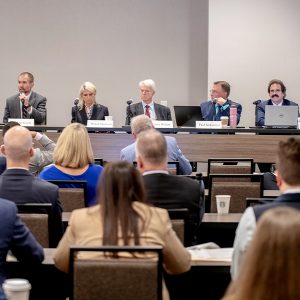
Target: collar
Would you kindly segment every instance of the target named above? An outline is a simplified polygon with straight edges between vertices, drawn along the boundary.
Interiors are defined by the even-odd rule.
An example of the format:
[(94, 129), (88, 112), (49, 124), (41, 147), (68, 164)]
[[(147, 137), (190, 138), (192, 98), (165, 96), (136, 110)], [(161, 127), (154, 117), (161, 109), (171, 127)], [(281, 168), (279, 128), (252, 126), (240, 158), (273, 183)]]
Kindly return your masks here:
[(153, 111), (154, 109), (154, 104), (153, 100), (150, 104), (146, 104), (143, 100), (142, 102), (142, 103), (144, 110), (146, 105), (148, 105)]
[(289, 194), (300, 193), (300, 186), (298, 187), (287, 189), (287, 190), (282, 193), (284, 194)]
[(143, 176), (147, 175), (156, 174), (167, 174), (167, 175), (169, 174), (168, 171), (164, 170), (152, 170), (150, 171), (145, 171), (143, 174)]

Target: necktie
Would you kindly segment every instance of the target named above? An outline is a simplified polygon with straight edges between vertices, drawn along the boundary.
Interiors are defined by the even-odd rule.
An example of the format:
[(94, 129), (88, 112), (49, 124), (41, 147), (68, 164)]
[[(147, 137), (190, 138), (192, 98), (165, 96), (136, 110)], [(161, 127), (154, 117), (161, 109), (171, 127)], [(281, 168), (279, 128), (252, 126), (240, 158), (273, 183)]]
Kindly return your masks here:
[(27, 109), (23, 104), (22, 107), (22, 117), (23, 119), (27, 119), (29, 115)]
[(150, 115), (150, 109), (149, 111), (150, 106), (148, 105), (146, 105), (145, 108), (146, 108), (145, 111), (145, 115), (146, 115), (150, 118), (151, 118)]

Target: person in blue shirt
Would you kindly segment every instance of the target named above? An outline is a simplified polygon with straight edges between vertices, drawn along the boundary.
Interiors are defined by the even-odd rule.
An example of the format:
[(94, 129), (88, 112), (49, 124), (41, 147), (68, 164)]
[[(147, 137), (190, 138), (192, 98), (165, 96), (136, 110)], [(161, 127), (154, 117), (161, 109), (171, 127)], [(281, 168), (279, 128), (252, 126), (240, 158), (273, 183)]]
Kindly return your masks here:
[(228, 116), (228, 124), (229, 126), (230, 114), (230, 107), (234, 104), (237, 109), (237, 124), (239, 124), (242, 110), (242, 105), (238, 103), (228, 99), (230, 92), (230, 88), (231, 88), (229, 83), (225, 81), (217, 81), (213, 83), (212, 90), (211, 88), (210, 92), (211, 99), (207, 101), (200, 104), (201, 111), (204, 121), (219, 121), (222, 116)]
[[(84, 125), (79, 123), (73, 123), (65, 127), (58, 139), (53, 155), (53, 164), (44, 168), (39, 177), (46, 180), (87, 180), (87, 202), (88, 206), (94, 205), (96, 201), (96, 187), (103, 168), (102, 166), (94, 164), (94, 158), (90, 139), (87, 131)], [(60, 187), (76, 187), (75, 183), (74, 185), (60, 185)]]

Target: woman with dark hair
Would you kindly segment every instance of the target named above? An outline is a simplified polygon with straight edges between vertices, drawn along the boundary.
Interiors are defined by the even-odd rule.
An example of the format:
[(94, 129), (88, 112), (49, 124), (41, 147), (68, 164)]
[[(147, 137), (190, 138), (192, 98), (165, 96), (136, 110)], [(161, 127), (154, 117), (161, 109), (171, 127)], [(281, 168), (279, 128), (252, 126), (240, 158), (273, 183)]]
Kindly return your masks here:
[[(164, 269), (171, 274), (176, 274), (188, 271), (190, 267), (190, 254), (184, 247), (174, 232), (169, 218), (168, 213), (165, 209), (150, 206), (145, 203), (145, 194), (142, 177), (138, 170), (131, 164), (126, 161), (121, 161), (106, 164), (99, 183), (97, 193), (97, 199), (99, 204), (93, 207), (75, 210), (72, 212), (67, 230), (59, 244), (54, 258), (55, 264), (62, 271), (68, 272), (69, 268), (69, 249), (70, 245), (92, 246), (113, 245), (142, 245), (146, 246), (153, 245), (161, 245), (163, 248)], [(78, 257), (82, 258), (83, 254), (78, 253)]]
[(291, 300), (300, 299), (299, 279), (300, 259), (299, 251), (300, 247), (300, 215), (299, 210), (287, 207), (278, 207), (266, 211), (259, 220), (254, 235), (254, 237), (247, 252), (237, 279), (232, 282), (223, 300)]

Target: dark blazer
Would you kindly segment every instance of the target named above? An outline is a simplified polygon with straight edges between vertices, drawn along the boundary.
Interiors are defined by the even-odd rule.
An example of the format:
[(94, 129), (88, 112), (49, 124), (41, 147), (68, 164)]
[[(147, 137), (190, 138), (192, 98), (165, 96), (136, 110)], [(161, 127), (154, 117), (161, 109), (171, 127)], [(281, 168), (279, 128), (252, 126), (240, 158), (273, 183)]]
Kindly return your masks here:
[[(43, 248), (35, 239), (31, 233), (26, 226), (25, 226), (17, 215), (17, 208), (15, 204), (10, 201), (0, 198), (0, 216), (1, 214), (0, 223), (0, 287), (5, 279), (5, 274), (4, 270), (5, 266), (6, 258), (8, 250), (11, 250), (14, 256), (20, 261), (29, 265), (27, 266), (32, 268), (32, 264), (36, 264), (42, 262), (44, 258)], [(0, 292), (0, 299), (2, 299), (1, 296), (1, 289)]]
[(2, 174), (6, 169), (6, 157), (4, 156), (0, 156), (0, 174)]
[[(127, 107), (126, 112), (126, 118), (125, 125), (130, 125), (131, 119), (132, 118), (138, 115), (144, 114), (144, 111), (142, 102), (140, 102), (131, 105)], [(157, 120), (172, 120), (170, 108), (160, 104), (158, 104), (154, 102), (154, 109), (156, 116)]]
[[(109, 116), (109, 112), (107, 107), (100, 104), (96, 104), (93, 107), (93, 109), (92, 113), (91, 120), (104, 120), (105, 118), (105, 116)], [(80, 111), (78, 106), (78, 110), (77, 114), (76, 113), (76, 108), (74, 105), (71, 112), (72, 116), (71, 123), (76, 122), (76, 115), (77, 115), (77, 122), (82, 124), (87, 125), (87, 123), (88, 119), (86, 113), (84, 105), (83, 107)]]
[(286, 206), (294, 208), (300, 210), (300, 193), (286, 193), (288, 194), (283, 194), (278, 197), (271, 203), (266, 204), (262, 205), (258, 205), (253, 207), (253, 210), (257, 221), (265, 211), (275, 207), (282, 206)]
[(53, 226), (55, 226), (55, 232), (49, 237), (50, 243), (50, 247), (56, 247), (61, 238), (63, 234), (62, 214), (62, 210), (60, 200), (59, 202), (58, 186), (55, 185), (35, 177), (29, 173), (29, 171), (22, 169), (7, 169), (0, 177), (0, 197), (10, 200), (18, 204), (21, 203), (51, 203), (53, 208)]
[[(35, 125), (46, 124), (46, 105), (47, 99), (43, 96), (36, 93), (32, 91), (31, 95), (29, 99), (29, 102), (32, 107), (32, 114), (28, 117), (34, 119)], [(5, 111), (4, 112), (3, 123), (7, 123), (8, 122), (8, 118), (21, 118), (21, 114), (20, 103), (19, 94), (16, 94), (16, 95), (9, 97), (6, 101)]]
[[(256, 114), (255, 120), (256, 120), (255, 126), (264, 126), (265, 124), (265, 106), (268, 105), (273, 105), (271, 99), (268, 100), (264, 101), (263, 101), (258, 104), (257, 104), (255, 112)], [(298, 104), (289, 100), (285, 99), (283, 99), (283, 103), (282, 105), (286, 106), (290, 105), (294, 106), (298, 106)]]
[(191, 229), (187, 238), (188, 241), (196, 242), (197, 230), (204, 214), (204, 185), (202, 181), (198, 181), (190, 178), (160, 173), (155, 173), (143, 176), (146, 192), (146, 197), (148, 202), (156, 206), (167, 209), (172, 208), (187, 208), (189, 211), (188, 222)]
[(228, 126), (230, 122), (230, 107), (233, 103), (236, 105), (237, 109), (237, 124), (239, 124), (242, 110), (242, 105), (238, 103), (228, 99), (224, 104), (223, 107), (227, 107), (223, 110), (221, 110), (220, 115), (216, 116), (216, 112), (215, 103), (211, 101), (207, 101), (200, 104), (201, 112), (204, 120), (207, 121), (220, 121), (220, 117), (223, 116), (227, 116), (228, 118)]

